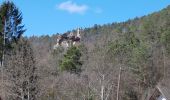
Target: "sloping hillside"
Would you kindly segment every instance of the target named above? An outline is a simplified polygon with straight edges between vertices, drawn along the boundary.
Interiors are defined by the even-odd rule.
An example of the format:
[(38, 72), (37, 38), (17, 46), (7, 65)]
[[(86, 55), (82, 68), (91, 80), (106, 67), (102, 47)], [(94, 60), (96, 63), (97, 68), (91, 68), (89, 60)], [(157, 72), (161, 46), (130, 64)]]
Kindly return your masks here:
[[(40, 79), (40, 87), (42, 87), (43, 92), (40, 94), (43, 95), (41, 100), (46, 100), (49, 96), (55, 100), (70, 100), (71, 97), (74, 100), (78, 99), (79, 100), (116, 100), (117, 94), (118, 93), (121, 100), (142, 100), (150, 94), (148, 90), (155, 87), (160, 81), (169, 77), (169, 70), (170, 60), (169, 56), (170, 46), (170, 5), (168, 7), (158, 12), (139, 18), (132, 19), (125, 22), (108, 24), (104, 25), (94, 25), (94, 27), (86, 28), (81, 31), (81, 43), (78, 47), (82, 54), (80, 59), (82, 63), (81, 69), (81, 73), (72, 73), (66, 70), (61, 72), (60, 67), (60, 62), (65, 58), (66, 52), (60, 48), (57, 50), (53, 50), (53, 46), (57, 43), (57, 38), (59, 34), (56, 34), (52, 36), (44, 36), (38, 37), (34, 36), (29, 38), (29, 40), (33, 46), (34, 54), (36, 58), (36, 65), (38, 68)], [(118, 81), (119, 75), (121, 75), (119, 87), (119, 91), (117, 91), (118, 86)], [(120, 66), (122, 68), (121, 73), (119, 73)]]

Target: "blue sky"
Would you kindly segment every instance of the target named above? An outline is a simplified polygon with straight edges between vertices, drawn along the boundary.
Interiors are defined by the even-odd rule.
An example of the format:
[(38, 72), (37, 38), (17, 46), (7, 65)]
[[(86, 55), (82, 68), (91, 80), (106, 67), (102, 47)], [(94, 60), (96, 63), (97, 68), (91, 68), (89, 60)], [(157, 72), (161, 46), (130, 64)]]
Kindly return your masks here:
[[(23, 16), (23, 25), (24, 23), (27, 30), (24, 35), (27, 36), (37, 35), (37, 36), (49, 34), (50, 35), (57, 33), (63, 33), (69, 30), (75, 29), (79, 27), (90, 27), (94, 25), (95, 24), (101, 24), (99, 25), (115, 22), (120, 22), (125, 21), (129, 19), (133, 19), (134, 17), (138, 17), (149, 14), (153, 12), (158, 11), (166, 7), (170, 4), (170, 0), (12, 0), (22, 12)], [(0, 4), (1, 3), (5, 0), (0, 0)]]

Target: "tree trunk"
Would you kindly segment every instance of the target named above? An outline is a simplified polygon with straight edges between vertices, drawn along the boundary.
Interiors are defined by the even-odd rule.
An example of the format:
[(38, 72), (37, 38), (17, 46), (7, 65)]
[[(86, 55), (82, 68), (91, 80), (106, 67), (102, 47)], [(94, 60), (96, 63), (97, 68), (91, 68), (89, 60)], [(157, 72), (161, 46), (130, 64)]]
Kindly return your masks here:
[(104, 84), (104, 79), (105, 77), (106, 76), (102, 75), (101, 88), (101, 100), (104, 100), (104, 87), (105, 89), (103, 82)]
[(117, 94), (117, 99), (115, 100), (119, 100), (119, 95), (120, 85), (121, 75), (122, 67), (120, 66), (119, 74), (118, 81)]
[[(6, 30), (4, 26), (3, 36), (3, 40), (2, 53), (1, 67), (1, 75), (2, 89), (2, 93), (3, 97), (2, 95), (3, 99), (5, 99), (5, 95), (4, 86), (4, 77), (3, 79), (4, 75), (4, 66), (5, 52), (5, 30)], [(5, 21), (5, 27), (6, 25), (6, 19)]]
[(165, 59), (166, 61), (165, 56), (165, 49), (162, 45), (162, 49), (163, 61), (163, 80), (166, 76), (166, 68), (165, 65), (166, 67), (166, 63)]

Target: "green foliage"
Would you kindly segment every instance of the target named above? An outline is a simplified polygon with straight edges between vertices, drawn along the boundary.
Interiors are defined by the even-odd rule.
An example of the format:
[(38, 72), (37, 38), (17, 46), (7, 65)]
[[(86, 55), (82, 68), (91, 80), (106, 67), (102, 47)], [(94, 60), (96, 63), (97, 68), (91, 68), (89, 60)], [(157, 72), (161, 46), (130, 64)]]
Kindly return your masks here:
[(111, 54), (113, 59), (116, 59), (119, 64), (123, 64), (127, 66), (136, 77), (138, 81), (139, 79), (140, 84), (144, 86), (145, 87), (151, 87), (155, 85), (158, 78), (153, 78), (158, 76), (152, 73), (154, 68), (151, 64), (152, 62), (151, 58), (152, 54), (150, 42), (146, 42), (148, 41), (145, 39), (147, 41), (142, 42), (143, 41), (142, 39), (140, 40), (137, 38), (133, 32), (128, 32), (127, 30), (127, 32), (119, 36), (118, 40), (117, 38), (113, 43), (110, 44), (109, 52), (110, 50), (109, 54)]
[[(147, 49), (148, 49), (147, 45), (144, 45), (143, 43), (143, 46), (141, 42), (140, 46), (139, 46), (135, 48), (133, 48), (131, 62), (129, 62), (133, 65), (131, 66), (136, 66), (134, 69), (137, 67), (140, 67), (139, 66), (139, 65), (147, 61), (148, 61), (148, 59), (149, 55)], [(140, 68), (137, 68), (138, 69)]]
[(168, 30), (164, 31), (164, 33), (162, 33), (161, 40), (162, 43), (165, 47), (168, 54), (170, 54), (170, 29), (166, 29)]
[(69, 48), (64, 56), (63, 60), (60, 62), (60, 67), (61, 71), (67, 71), (71, 72), (78, 73), (81, 71), (81, 66), (82, 64), (80, 60), (81, 54), (81, 53), (78, 47), (72, 46), (74, 47), (71, 47)]
[(149, 87), (150, 83), (149, 81), (153, 81), (152, 80), (151, 78), (147, 83), (146, 81), (148, 77), (149, 79), (149, 74), (150, 70), (149, 69), (150, 67), (148, 66), (149, 62), (150, 54), (149, 54), (147, 45), (141, 43), (138, 47), (134, 48), (133, 47), (132, 56), (130, 59), (130, 62), (129, 63), (131, 71), (135, 74), (133, 75), (136, 75), (138, 80), (141, 81), (139, 82), (145, 85), (145, 86), (148, 85)]
[(6, 40), (7, 42), (11, 42), (12, 40), (16, 40), (15, 41), (21, 37), (21, 35), (26, 31), (22, 28), (24, 28), (24, 25), (20, 25), (22, 24), (22, 15), (18, 8), (17, 8), (13, 2), (7, 1), (5, 3), (4, 1), (0, 7), (0, 17), (1, 21), (0, 22), (1, 22), (0, 27), (1, 25), (0, 30), (0, 31), (3, 35), (4, 33), (7, 39)]
[[(21, 36), (25, 31), (23, 28), (25, 26), (21, 25), (22, 23), (22, 15), (18, 8), (16, 7), (14, 3), (9, 1), (6, 1), (1, 4), (3, 5), (0, 5), (0, 60), (2, 60), (2, 56), (7, 49), (12, 49), (12, 47), (13, 43), (18, 41)], [(4, 41), (5, 39), (5, 43)]]
[(114, 42), (110, 44), (109, 50), (109, 54), (110, 52), (112, 56), (115, 56), (112, 58), (118, 58), (117, 60), (121, 62), (119, 63), (125, 63), (127, 62), (129, 57), (131, 57), (132, 49), (138, 45), (139, 45), (139, 41), (136, 37), (134, 33), (133, 33), (130, 32), (126, 33), (118, 39), (114, 41)]
[[(2, 32), (3, 28), (3, 25), (1, 17), (0, 19), (0, 32)], [(1, 33), (1, 34), (2, 34), (3, 33)]]

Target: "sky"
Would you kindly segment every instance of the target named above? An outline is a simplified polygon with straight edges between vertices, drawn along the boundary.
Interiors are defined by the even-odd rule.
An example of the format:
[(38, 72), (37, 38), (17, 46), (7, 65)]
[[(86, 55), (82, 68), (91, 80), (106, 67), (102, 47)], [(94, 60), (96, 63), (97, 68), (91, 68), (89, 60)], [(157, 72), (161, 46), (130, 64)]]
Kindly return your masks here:
[[(16, 5), (21, 11), (23, 15), (23, 24), (26, 26), (24, 27), (28, 30), (23, 34), (26, 36), (31, 36), (35, 35), (37, 36), (46, 35), (50, 35), (58, 33), (63, 33), (73, 29), (80, 28), (78, 27), (86, 28), (91, 27), (95, 24), (99, 24), (101, 25), (109, 23), (118, 22), (122, 22), (136, 17), (140, 17), (162, 9), (166, 7), (170, 4), (170, 0), (10, 0), (13, 1)], [(0, 0), (0, 4), (1, 3), (5, 0)]]

